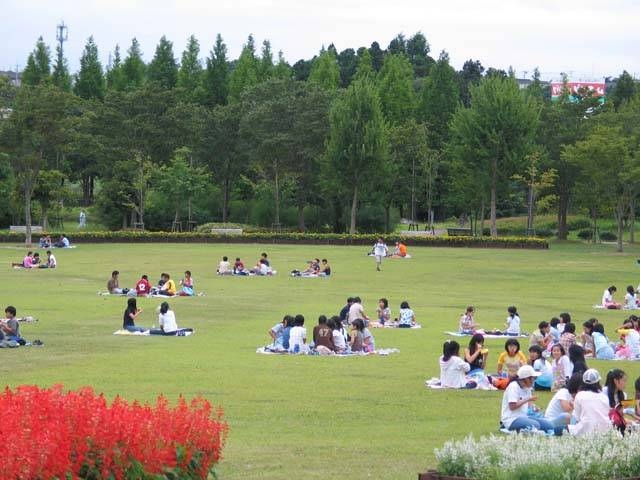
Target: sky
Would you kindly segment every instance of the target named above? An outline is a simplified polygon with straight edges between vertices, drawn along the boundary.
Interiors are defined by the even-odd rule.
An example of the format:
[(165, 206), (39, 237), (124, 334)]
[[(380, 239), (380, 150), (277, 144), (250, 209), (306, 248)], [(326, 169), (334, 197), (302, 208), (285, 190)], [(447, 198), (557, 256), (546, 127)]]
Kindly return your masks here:
[(310, 59), (325, 45), (334, 44), (338, 50), (368, 46), (375, 40), (384, 49), (399, 32), (408, 37), (419, 31), (428, 39), (434, 59), (443, 49), (448, 52), (453, 66), (459, 70), (467, 59), (481, 60), (482, 66), (507, 69), (512, 65), (518, 77), (529, 77), (537, 66), (545, 80), (557, 80), (564, 71), (575, 81), (600, 80), (607, 76), (617, 77), (624, 69), (640, 79), (640, 0), (583, 0), (562, 2), (555, 0), (395, 0), (314, 0), (208, 0), (140, 0), (55, 0), (0, 0), (0, 70), (22, 69), (40, 34), (55, 53), (56, 25), (63, 21), (68, 27), (68, 40), (64, 46), (71, 71), (76, 73), (86, 39), (93, 34), (104, 66), (117, 43), (125, 53), (134, 36), (140, 42), (146, 62), (150, 61), (160, 37), (164, 35), (173, 42), (175, 56), (179, 58), (189, 36), (193, 33), (200, 42), (202, 58), (207, 56), (219, 32), (228, 46), (229, 59), (237, 58), (249, 34), (253, 34), (258, 47), (266, 39), (270, 41), (274, 52), (281, 50), (290, 65), (302, 58)]

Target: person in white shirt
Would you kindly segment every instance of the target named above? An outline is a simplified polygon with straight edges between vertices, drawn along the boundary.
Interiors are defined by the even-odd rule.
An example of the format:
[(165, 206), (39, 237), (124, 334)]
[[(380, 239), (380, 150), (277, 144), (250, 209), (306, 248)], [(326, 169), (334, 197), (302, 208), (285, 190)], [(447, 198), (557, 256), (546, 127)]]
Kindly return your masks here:
[(554, 424), (555, 427), (568, 425), (571, 421), (574, 404), (573, 403), (574, 398), (582, 385), (582, 374), (575, 374), (570, 378), (565, 387), (557, 391), (550, 401), (545, 412), (545, 418)]
[(174, 312), (170, 310), (168, 302), (162, 302), (159, 309), (159, 316), (158, 318), (160, 329), (151, 329), (149, 333), (151, 334), (164, 335), (176, 335), (178, 328), (177, 323)]
[(217, 273), (220, 275), (231, 275), (233, 272), (232, 268), (227, 256), (223, 256), (222, 260), (219, 263), (218, 270), (217, 268)]
[(632, 310), (638, 309), (636, 297), (635, 290), (633, 286), (629, 285), (627, 288), (627, 293), (625, 294), (624, 301), (623, 309)]
[(294, 327), (290, 329), (289, 346), (289, 353), (308, 353), (308, 345), (306, 344), (307, 336), (307, 332), (304, 326), (304, 317), (299, 314), (295, 316), (294, 323)]
[(360, 297), (354, 297), (348, 313), (347, 322), (348, 325), (351, 325), (353, 321), (357, 319), (361, 319), (365, 322), (365, 326), (368, 325), (369, 318), (364, 311)]
[(609, 418), (609, 403), (607, 397), (603, 394), (600, 384), (601, 377), (598, 371), (594, 369), (588, 369), (582, 376), (583, 384), (580, 390), (576, 395), (574, 401), (574, 410), (573, 415), (577, 422), (573, 425), (568, 425), (568, 429), (571, 434), (577, 436), (586, 435), (593, 432), (602, 432), (612, 429), (612, 424)]
[(603, 292), (602, 301), (602, 307), (609, 309), (622, 309), (622, 304), (615, 302), (613, 298), (613, 294), (617, 291), (616, 287), (612, 285)]
[(375, 257), (376, 265), (376, 270), (379, 271), (382, 269), (380, 269), (383, 257), (386, 257), (388, 254), (388, 247), (384, 242), (382, 238), (378, 238), (377, 242), (373, 247), (373, 253)]
[(550, 422), (544, 418), (538, 417), (534, 418), (527, 415), (530, 409), (535, 411), (537, 408), (534, 403), (537, 397), (533, 395), (533, 386), (535, 378), (540, 375), (529, 365), (524, 365), (519, 368), (517, 372), (517, 376), (506, 388), (503, 396), (501, 412), (501, 427), (509, 430), (518, 432), (523, 429), (533, 429), (546, 432), (553, 431), (557, 435), (561, 435), (562, 428), (557, 428)]
[(334, 316), (329, 320), (327, 324), (332, 330), (333, 340), (335, 348), (336, 353), (344, 353), (348, 352), (346, 336), (341, 320), (338, 316)]
[(520, 325), (521, 321), (518, 315), (516, 306), (509, 306), (508, 309), (509, 316), (507, 317), (506, 324), (507, 327), (506, 332), (507, 335), (517, 336), (520, 335)]
[(466, 376), (470, 369), (470, 365), (459, 357), (460, 346), (456, 341), (448, 340), (443, 344), (443, 355), (439, 358), (440, 372), (440, 385), (445, 388), (471, 388), (476, 387), (471, 382), (467, 383)]

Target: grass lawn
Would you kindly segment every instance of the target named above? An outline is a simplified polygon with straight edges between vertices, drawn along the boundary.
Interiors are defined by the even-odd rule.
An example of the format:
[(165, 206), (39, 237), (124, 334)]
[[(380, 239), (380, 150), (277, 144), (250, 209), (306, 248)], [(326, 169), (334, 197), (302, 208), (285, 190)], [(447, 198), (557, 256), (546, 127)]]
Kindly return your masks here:
[[(549, 251), (427, 248), (412, 248), (412, 260), (387, 260), (378, 274), (364, 247), (261, 245), (81, 245), (76, 249), (55, 251), (60, 267), (56, 270), (23, 271), (10, 269), (9, 262), (22, 260), (24, 248), (0, 245), (4, 284), (2, 303), (16, 305), (19, 315), (32, 314), (41, 322), (22, 326), (23, 337), (44, 340), (45, 346), (0, 351), (0, 373), (6, 385), (35, 384), (43, 386), (61, 383), (70, 389), (88, 385), (110, 398), (119, 395), (127, 399), (152, 400), (160, 393), (170, 397), (202, 395), (224, 407), (231, 431), (218, 472), (221, 479), (360, 478), (392, 479), (411, 478), (435, 463), (433, 450), (448, 439), (497, 431), (501, 392), (430, 391), (424, 388), (424, 379), (439, 375), (438, 360), (444, 339), (443, 331), (456, 329), (458, 318), (468, 304), (476, 305), (478, 322), (488, 328), (502, 327), (508, 305), (517, 305), (526, 331), (563, 311), (570, 311), (579, 324), (595, 315), (604, 323), (610, 335), (628, 312), (592, 310), (607, 285), (616, 284), (620, 299), (627, 284), (638, 284), (640, 248), (630, 246), (624, 254), (615, 254), (613, 245), (587, 245), (579, 243), (553, 243)], [(267, 330), (287, 313), (303, 313), (310, 334), (319, 314), (336, 315), (349, 295), (361, 295), (366, 312), (373, 315), (378, 297), (387, 297), (395, 315), (401, 301), (408, 300), (423, 326), (422, 330), (373, 330), (378, 347), (398, 347), (401, 353), (385, 357), (340, 358), (256, 355), (255, 348), (268, 343)], [(98, 296), (113, 269), (121, 271), (120, 285), (131, 287), (143, 272), (155, 281), (164, 270), (179, 278), (186, 268), (193, 272), (197, 289), (206, 291), (206, 296), (170, 300), (180, 326), (195, 327), (196, 335), (184, 338), (117, 337), (110, 334), (121, 326), (126, 298)], [(241, 256), (249, 266), (265, 250), (279, 274), (271, 278), (218, 278), (214, 272), (221, 255)], [(330, 279), (289, 278), (288, 272), (315, 256), (329, 258), (334, 274)], [(633, 382), (640, 373), (640, 363), (591, 361), (603, 374), (615, 364), (629, 373), (627, 393), (632, 394)], [(137, 323), (150, 327), (156, 319), (155, 310), (161, 299), (139, 299), (144, 311)], [(505, 342), (492, 340), (489, 361), (493, 366)], [(542, 393), (539, 403), (545, 407), (550, 396)]]

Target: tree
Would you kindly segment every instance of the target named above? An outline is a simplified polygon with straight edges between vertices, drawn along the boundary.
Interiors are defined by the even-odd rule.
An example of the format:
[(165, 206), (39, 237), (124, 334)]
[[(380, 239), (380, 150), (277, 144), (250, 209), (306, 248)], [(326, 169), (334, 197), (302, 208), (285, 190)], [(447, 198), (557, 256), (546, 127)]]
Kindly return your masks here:
[(64, 194), (64, 181), (65, 177), (63, 173), (58, 170), (53, 169), (49, 170), (40, 170), (38, 177), (37, 184), (32, 197), (40, 204), (41, 210), (41, 224), (44, 230), (48, 230), (48, 214), (53, 204), (58, 204), (63, 200)]
[(347, 88), (356, 72), (358, 61), (355, 50), (349, 47), (338, 54), (337, 59), (340, 71), (341, 87), (343, 88)]
[(227, 101), (229, 86), (229, 76), (227, 60), (227, 48), (220, 34), (217, 34), (215, 44), (209, 56), (206, 60), (206, 68), (203, 85), (205, 92), (206, 103), (208, 106), (225, 105)]
[(459, 73), (460, 89), (460, 98), (464, 106), (468, 108), (471, 104), (470, 85), (478, 85), (482, 79), (482, 75), (484, 71), (484, 68), (478, 60), (474, 61), (470, 59), (465, 62), (462, 69)]
[(172, 89), (177, 85), (178, 67), (173, 51), (173, 44), (163, 35), (158, 44), (154, 56), (147, 69), (147, 74), (150, 81), (157, 82), (163, 89)]
[(514, 79), (492, 76), (484, 79), (479, 86), (471, 88), (472, 101), (470, 109), (458, 108), (453, 117), (452, 122), (453, 141), (458, 142), (461, 150), (482, 160), (485, 168), (489, 171), (490, 185), (491, 235), (496, 237), (496, 208), (499, 177), (508, 177), (519, 168), (535, 134), (539, 115), (534, 103), (528, 98), (522, 95)]
[(605, 210), (612, 210), (617, 224), (617, 251), (622, 253), (623, 247), (622, 242), (624, 223), (628, 215), (631, 197), (636, 196), (638, 187), (640, 183), (640, 158), (630, 156), (628, 141), (619, 128), (597, 125), (588, 135), (585, 139), (564, 148), (563, 156), (567, 162), (576, 164), (580, 170), (579, 184), (583, 195), (583, 202), (590, 206), (594, 223), (594, 230), (598, 212)]
[(12, 108), (18, 90), (13, 83), (8, 77), (4, 76), (0, 76), (0, 109), (5, 108)]
[(414, 69), (414, 73), (417, 78), (421, 78), (427, 76), (431, 67), (435, 62), (428, 54), (430, 50), (430, 46), (425, 37), (421, 32), (418, 32), (406, 42), (406, 51), (410, 61)]
[(105, 75), (106, 87), (107, 90), (124, 90), (125, 86), (125, 77), (121, 58), (119, 45), (116, 44), (113, 62), (108, 67)]
[(62, 49), (59, 44), (56, 48), (56, 60), (54, 65), (51, 79), (53, 84), (62, 90), (66, 92), (71, 92), (71, 79), (66, 59), (64, 58)]
[(455, 71), (449, 64), (449, 55), (443, 51), (440, 55), (438, 60), (431, 70), (423, 85), (418, 116), (422, 121), (429, 125), (431, 133), (431, 147), (437, 150), (441, 150), (448, 139), (449, 123), (459, 103), (459, 89)]
[(416, 105), (416, 99), (413, 87), (413, 69), (406, 56), (400, 55), (388, 55), (385, 59), (384, 65), (379, 73), (377, 83), (378, 93), (383, 111), (388, 122), (392, 124), (399, 124), (405, 122), (414, 116)]
[(273, 77), (274, 71), (273, 54), (271, 49), (271, 45), (269, 40), (264, 40), (258, 69), (258, 81), (264, 81)]
[(274, 69), (274, 78), (281, 79), (292, 79), (293, 75), (293, 71), (289, 64), (287, 63), (285, 59), (282, 51), (278, 51), (278, 62)]
[(297, 61), (292, 67), (293, 71), (293, 79), (300, 81), (307, 81), (308, 79), (314, 63), (317, 57), (310, 60), (306, 60), (302, 59)]
[(94, 42), (92, 35), (87, 41), (86, 45), (80, 60), (80, 70), (76, 77), (74, 92), (80, 97), (86, 99), (93, 99), (104, 100), (105, 84), (103, 75), (102, 66), (99, 60), (97, 46)]
[(229, 83), (229, 100), (235, 102), (239, 101), (242, 93), (245, 89), (258, 83), (258, 60), (255, 55), (255, 46), (253, 36), (249, 35), (247, 42), (244, 46), (235, 68), (230, 76)]
[(40, 36), (33, 51), (29, 54), (26, 66), (23, 72), (22, 71), (21, 81), (23, 85), (34, 86), (42, 83), (46, 83), (50, 81), (50, 49), (44, 42), (42, 36)]
[(132, 40), (131, 45), (127, 51), (127, 56), (122, 67), (124, 78), (125, 89), (133, 89), (141, 87), (145, 81), (146, 69), (147, 68), (142, 58), (142, 54), (139, 43), (135, 37)]
[(164, 196), (170, 199), (175, 209), (174, 223), (178, 222), (184, 209), (184, 203), (185, 199), (190, 199), (205, 190), (208, 178), (206, 171), (200, 167), (193, 167), (192, 162), (191, 148), (183, 147), (176, 150), (173, 157), (167, 165), (161, 167), (158, 173), (158, 184)]
[(335, 54), (330, 50), (321, 50), (320, 54), (315, 60), (309, 76), (308, 81), (315, 84), (328, 91), (335, 91), (340, 85), (340, 71)]
[(618, 79), (614, 90), (611, 95), (611, 99), (613, 102), (616, 109), (619, 109), (622, 104), (632, 99), (636, 92), (636, 85), (632, 76), (631, 76), (625, 69)]
[(22, 191), (25, 213), (26, 236), (25, 243), (31, 245), (31, 202), (41, 169), (44, 165), (48, 156), (55, 155), (64, 142), (65, 120), (69, 115), (74, 102), (72, 96), (50, 85), (38, 85), (34, 87), (24, 86), (19, 92), (12, 115), (0, 124), (0, 149), (9, 156), (16, 177)]
[(379, 42), (373, 41), (369, 49), (369, 52), (371, 56), (373, 69), (377, 72), (379, 72), (383, 65), (384, 61), (384, 51), (380, 47)]
[(358, 52), (358, 63), (354, 79), (362, 79), (367, 78), (374, 83), (375, 80), (375, 73), (373, 69), (372, 60), (371, 56), (366, 48), (361, 48)]
[(182, 89), (185, 97), (188, 101), (195, 102), (199, 101), (204, 95), (201, 85), (202, 81), (203, 69), (199, 57), (200, 48), (199, 43), (195, 36), (191, 35), (188, 40), (186, 48), (183, 52), (180, 66), (177, 77), (177, 86)]
[(356, 233), (359, 195), (368, 187), (374, 191), (379, 180), (379, 170), (384, 166), (388, 156), (388, 134), (378, 96), (375, 88), (369, 78), (355, 80), (342, 97), (335, 101), (330, 112), (330, 131), (327, 148), (328, 169), (333, 172), (333, 178), (338, 179), (336, 187), (343, 191), (350, 190), (351, 201), (350, 234)]
[(407, 54), (407, 43), (405, 38), (403, 34), (399, 33), (397, 36), (392, 39), (387, 48), (388, 54)]

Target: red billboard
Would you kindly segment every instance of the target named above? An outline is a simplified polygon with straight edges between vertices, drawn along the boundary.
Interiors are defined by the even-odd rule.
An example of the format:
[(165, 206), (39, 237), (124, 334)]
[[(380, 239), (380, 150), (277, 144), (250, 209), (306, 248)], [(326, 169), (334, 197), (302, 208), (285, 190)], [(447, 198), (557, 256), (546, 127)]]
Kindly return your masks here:
[[(577, 96), (580, 89), (587, 89), (592, 91), (595, 98), (604, 97), (606, 92), (606, 87), (604, 82), (568, 82), (566, 85), (569, 90), (569, 96)], [(556, 83), (551, 83), (551, 91), (552, 97), (559, 97), (562, 93), (565, 84), (561, 82)]]

